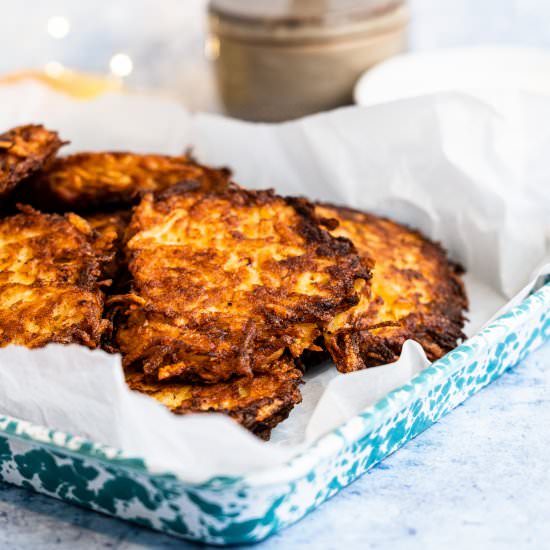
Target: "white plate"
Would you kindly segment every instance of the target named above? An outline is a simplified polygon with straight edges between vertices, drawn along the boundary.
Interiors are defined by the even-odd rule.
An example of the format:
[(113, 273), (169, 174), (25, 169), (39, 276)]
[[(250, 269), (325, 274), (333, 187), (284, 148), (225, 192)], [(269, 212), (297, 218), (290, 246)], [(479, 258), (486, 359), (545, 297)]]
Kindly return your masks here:
[(360, 105), (373, 105), (405, 98), (416, 97), (439, 92), (456, 91), (470, 94), (489, 102), (503, 93), (522, 91), (550, 95), (550, 53), (542, 49), (506, 47), (477, 47), (475, 48), (453, 49), (403, 54), (380, 64), (363, 74), (355, 86), (354, 95), (356, 103)]

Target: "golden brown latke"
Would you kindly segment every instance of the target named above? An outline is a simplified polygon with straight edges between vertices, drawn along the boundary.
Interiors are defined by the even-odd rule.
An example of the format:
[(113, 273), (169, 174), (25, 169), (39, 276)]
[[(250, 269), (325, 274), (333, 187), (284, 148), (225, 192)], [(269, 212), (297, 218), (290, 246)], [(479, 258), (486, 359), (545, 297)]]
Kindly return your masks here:
[(109, 323), (102, 319), (103, 299), (97, 280), (99, 273), (98, 260), (90, 242), (91, 230), (85, 220), (73, 214), (64, 216), (43, 214), (23, 206), (23, 212), (0, 220), (0, 345), (17, 344), (32, 348), (43, 346), (50, 342), (65, 343), (79, 343), (94, 349), (99, 343), (101, 335)]
[(94, 232), (93, 237), (93, 247), (101, 258), (101, 270), (103, 279), (109, 279), (112, 281), (111, 285), (116, 284), (123, 262), (123, 254), (122, 243), (125, 231), (131, 217), (131, 210), (118, 210), (113, 212), (97, 212), (84, 217)]
[(0, 197), (5, 197), (16, 187), (18, 183), (46, 166), (55, 155), (63, 143), (59, 138), (57, 133), (47, 130), (42, 125), (27, 125), (14, 128), (0, 135)]
[(117, 298), (122, 316), (118, 318), (117, 343), (123, 355), (124, 365), (142, 368), (146, 373), (159, 379), (176, 377), (213, 383), (254, 372), (265, 372), (287, 349), (293, 357), (299, 357), (305, 349), (319, 349), (313, 342), (337, 314), (355, 305), (359, 299), (355, 286), (363, 286), (370, 276), (369, 269), (357, 254), (350, 240), (333, 237), (321, 227), (314, 215), (314, 207), (307, 200), (282, 198), (269, 191), (249, 191), (233, 188), (221, 194), (200, 194), (173, 188), (157, 196), (147, 195), (135, 210), (129, 229), (126, 250), (133, 288), (131, 293)]
[(125, 152), (91, 152), (79, 153), (56, 159), (49, 170), (42, 173), (31, 181), (27, 193), (34, 205), (42, 209), (62, 210), (66, 209), (82, 211), (92, 209), (104, 208), (110, 205), (125, 206), (137, 203), (143, 194), (147, 192), (160, 191), (182, 182), (196, 182), (205, 191), (223, 189), (229, 184), (230, 172), (226, 169), (215, 169), (200, 165), (185, 156), (144, 155)]
[(333, 235), (351, 239), (360, 253), (375, 260), (369, 298), (362, 300), (352, 313), (335, 320), (325, 333), (325, 343), (341, 371), (347, 372), (398, 360), (405, 339), (413, 339), (421, 344), (430, 360), (436, 360), (455, 347), (463, 336), (464, 312), (468, 304), (462, 280), (460, 267), (448, 260), (444, 249), (418, 232), (392, 221), (352, 209), (318, 204), (316, 211)]
[(295, 367), (292, 359), (282, 358), (272, 364), (270, 372), (249, 377), (241, 377), (231, 381), (214, 384), (197, 384), (189, 385), (172, 381), (158, 382), (148, 380), (142, 371), (126, 371), (126, 380), (131, 389), (150, 395), (176, 414), (184, 414), (202, 412), (218, 412), (226, 414), (263, 439), (269, 439), (271, 431), (276, 425), (286, 419), (294, 406), (302, 401), (299, 389), (303, 373)]

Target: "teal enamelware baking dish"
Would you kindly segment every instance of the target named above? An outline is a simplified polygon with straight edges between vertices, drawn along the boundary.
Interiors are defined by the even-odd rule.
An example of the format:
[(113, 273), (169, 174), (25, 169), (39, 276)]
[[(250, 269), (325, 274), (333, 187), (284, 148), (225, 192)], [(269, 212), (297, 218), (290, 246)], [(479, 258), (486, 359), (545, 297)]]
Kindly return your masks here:
[(170, 474), (160, 475), (149, 472), (143, 460), (125, 455), (122, 451), (10, 417), (0, 417), (0, 476), (4, 481), (170, 534), (205, 543), (221, 545), (256, 542), (297, 521), (387, 456), (398, 449), (469, 397), (490, 383), (542, 344), (550, 335), (550, 282), (450, 353), (424, 370), (407, 384), (391, 392), (377, 403), (318, 440), (301, 454), (280, 467), (240, 477), (218, 477), (199, 484), (187, 483)]

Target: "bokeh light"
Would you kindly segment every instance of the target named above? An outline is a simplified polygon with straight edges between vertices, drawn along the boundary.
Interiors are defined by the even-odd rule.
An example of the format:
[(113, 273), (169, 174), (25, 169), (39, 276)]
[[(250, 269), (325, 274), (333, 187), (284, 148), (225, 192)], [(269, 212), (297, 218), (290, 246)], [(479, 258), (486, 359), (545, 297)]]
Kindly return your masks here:
[(47, 76), (54, 78), (59, 78), (65, 70), (64, 66), (58, 61), (50, 61), (45, 64), (44, 68), (44, 72), (45, 72)]
[(125, 77), (131, 74), (133, 70), (133, 63), (131, 58), (126, 54), (122, 53), (118, 53), (113, 55), (111, 59), (109, 64), (111, 72), (115, 75), (119, 77)]
[(65, 17), (61, 16), (53, 16), (48, 19), (47, 26), (47, 31), (50, 36), (57, 39), (61, 39), (65, 37), (69, 34), (71, 25), (69, 20)]

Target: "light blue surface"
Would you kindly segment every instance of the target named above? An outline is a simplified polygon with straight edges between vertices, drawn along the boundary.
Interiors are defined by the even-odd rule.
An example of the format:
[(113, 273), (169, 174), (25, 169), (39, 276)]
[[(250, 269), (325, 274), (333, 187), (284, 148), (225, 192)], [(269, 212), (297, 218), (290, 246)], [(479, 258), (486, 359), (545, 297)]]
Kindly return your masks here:
[[(264, 543), (260, 548), (408, 548), (436, 549), (546, 548), (550, 539), (550, 528), (547, 514), (550, 507), (550, 477), (547, 471), (550, 452), (550, 349), (548, 345), (470, 400), (301, 522)], [(185, 548), (186, 543), (95, 514), (13, 487), (0, 485), (0, 548)], [(550, 46), (550, 4), (543, 0), (412, 0), (414, 14), (411, 43), (416, 49), (493, 42)], [(68, 1), (55, 1), (56, 10), (59, 14)]]

